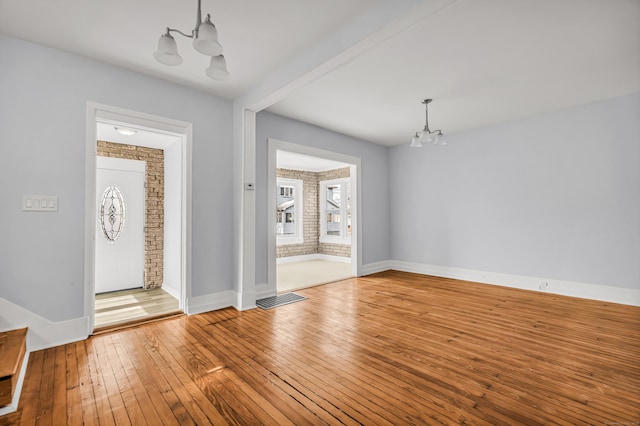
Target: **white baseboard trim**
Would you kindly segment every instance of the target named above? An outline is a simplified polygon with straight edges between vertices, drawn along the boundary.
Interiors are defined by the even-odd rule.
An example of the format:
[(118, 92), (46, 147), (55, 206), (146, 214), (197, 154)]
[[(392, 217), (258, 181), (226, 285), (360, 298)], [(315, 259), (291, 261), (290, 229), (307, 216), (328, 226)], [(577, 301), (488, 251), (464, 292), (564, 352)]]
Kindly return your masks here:
[(30, 328), (27, 337), (27, 351), (30, 352), (53, 347), (86, 339), (89, 335), (89, 317), (83, 317), (57, 322), (53, 322), (5, 299), (0, 298), (0, 331), (6, 331), (26, 327)]
[(455, 279), (465, 280), (482, 283), (521, 289), (537, 291), (567, 296), (635, 306), (640, 306), (640, 289), (632, 289), (561, 280), (539, 277), (534, 277), (475, 270), (469, 269), (391, 260), (389, 264), (389, 269)]
[(164, 284), (163, 284), (161, 288), (164, 291), (173, 297), (178, 300), (180, 300), (180, 290), (178, 289), (173, 288)]
[(187, 298), (185, 311), (188, 315), (192, 315), (230, 307), (236, 307), (237, 297), (237, 293), (232, 290), (225, 291), (199, 296), (194, 296)]
[(364, 276), (376, 273), (385, 271), (391, 269), (390, 261), (381, 261), (377, 262), (368, 264), (362, 266), (362, 275)]
[(262, 283), (260, 284), (256, 284), (256, 300), (259, 300), (268, 297), (276, 296), (277, 294), (277, 289), (272, 287), (267, 283)]
[(351, 263), (351, 258), (349, 257), (336, 256), (332, 255), (317, 253), (312, 254), (295, 256), (281, 257), (276, 259), (276, 264), (281, 264), (297, 262), (313, 260), (325, 260), (338, 262), (345, 263)]
[(256, 299), (256, 294), (255, 290), (250, 292), (239, 293), (237, 299), (237, 303), (234, 307), (241, 311), (253, 309), (257, 307), (255, 303)]

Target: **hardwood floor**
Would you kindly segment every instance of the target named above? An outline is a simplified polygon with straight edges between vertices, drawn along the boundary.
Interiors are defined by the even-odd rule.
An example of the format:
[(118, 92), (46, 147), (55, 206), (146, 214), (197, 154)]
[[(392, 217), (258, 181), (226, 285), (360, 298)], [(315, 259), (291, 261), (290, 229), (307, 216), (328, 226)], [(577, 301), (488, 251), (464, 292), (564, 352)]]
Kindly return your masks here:
[(79, 342), (32, 353), (18, 413), (0, 419), (0, 424), (173, 424), (302, 425), (306, 424), (387, 425), (411, 424), (536, 425), (560, 424), (630, 425), (640, 423), (640, 308), (397, 272), (387, 272), (298, 291), (310, 299), (267, 311), (259, 309), (242, 312), (231, 309), (163, 321), (98, 336)]

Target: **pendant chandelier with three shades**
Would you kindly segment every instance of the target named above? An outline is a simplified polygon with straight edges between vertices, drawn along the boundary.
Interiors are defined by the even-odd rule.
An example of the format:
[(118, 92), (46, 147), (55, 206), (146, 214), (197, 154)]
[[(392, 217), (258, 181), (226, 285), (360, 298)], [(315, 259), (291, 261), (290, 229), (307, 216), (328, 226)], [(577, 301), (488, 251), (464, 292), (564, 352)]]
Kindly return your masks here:
[(218, 40), (218, 35), (216, 27), (211, 21), (211, 15), (207, 14), (206, 19), (202, 21), (201, 4), (201, 0), (198, 0), (196, 22), (194, 29), (189, 34), (173, 28), (167, 27), (165, 32), (160, 38), (158, 42), (158, 48), (154, 53), (154, 58), (159, 62), (165, 65), (174, 66), (180, 65), (183, 61), (177, 50), (177, 44), (171, 33), (176, 33), (188, 38), (192, 38), (195, 50), (204, 55), (211, 57), (209, 67), (205, 71), (206, 75), (214, 80), (223, 81), (229, 79), (230, 75), (227, 69), (226, 59), (222, 53), (223, 49)]

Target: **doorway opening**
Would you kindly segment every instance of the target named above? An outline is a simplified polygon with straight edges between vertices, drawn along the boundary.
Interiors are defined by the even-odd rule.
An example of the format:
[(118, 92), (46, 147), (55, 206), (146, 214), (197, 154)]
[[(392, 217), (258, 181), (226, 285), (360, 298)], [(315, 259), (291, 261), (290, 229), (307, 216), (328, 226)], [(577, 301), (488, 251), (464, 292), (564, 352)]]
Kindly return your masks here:
[(87, 198), (94, 200), (87, 214), (87, 224), (92, 213), (91, 245), (88, 249), (90, 259), (85, 290), (85, 309), (90, 320), (90, 330), (101, 329), (183, 313), (188, 291), (188, 270), (190, 227), (188, 222), (190, 202), (190, 148), (191, 128), (189, 124), (122, 110), (95, 104), (88, 104), (88, 140), (93, 135), (91, 144), (87, 151)]
[(269, 282), (273, 283), (277, 293), (281, 293), (349, 278), (357, 275), (358, 246), (357, 241), (357, 191), (358, 159), (269, 139), (269, 194), (273, 233), (270, 243)]

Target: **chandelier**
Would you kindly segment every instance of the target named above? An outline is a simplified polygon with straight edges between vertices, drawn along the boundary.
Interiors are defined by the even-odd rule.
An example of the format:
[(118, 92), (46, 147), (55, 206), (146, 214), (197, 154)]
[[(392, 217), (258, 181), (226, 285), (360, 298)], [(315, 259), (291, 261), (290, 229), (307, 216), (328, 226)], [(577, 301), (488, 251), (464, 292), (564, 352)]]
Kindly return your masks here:
[[(440, 129), (431, 131), (429, 128), (428, 121), (428, 104), (432, 102), (432, 99), (426, 99), (421, 102), (425, 105), (425, 125), (423, 130), (415, 133), (410, 143), (410, 147), (415, 148), (419, 148), (423, 147), (423, 143), (431, 142), (436, 145), (446, 145), (447, 143), (444, 139), (443, 133)], [(435, 137), (430, 136), (435, 133)]]
[(205, 71), (206, 75), (212, 79), (220, 81), (226, 80), (231, 76), (227, 69), (226, 60), (222, 53), (223, 49), (221, 45), (218, 41), (218, 35), (216, 27), (211, 21), (211, 16), (207, 13), (206, 20), (202, 21), (201, 4), (201, 0), (197, 0), (197, 14), (195, 27), (190, 34), (185, 33), (179, 30), (167, 27), (166, 32), (162, 34), (158, 42), (158, 48), (154, 53), (154, 58), (159, 62), (165, 65), (174, 66), (180, 65), (184, 59), (178, 54), (176, 41), (170, 33), (176, 33), (188, 38), (192, 38), (195, 50), (204, 55), (211, 57), (210, 62), (210, 66)]

